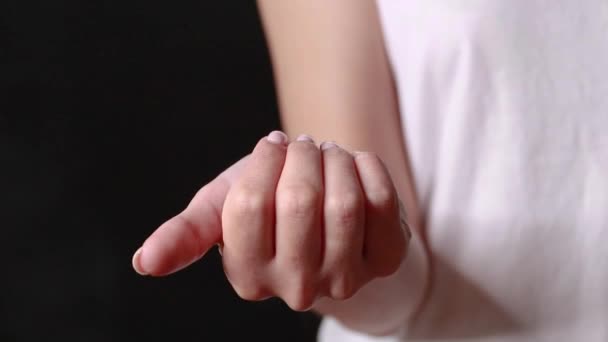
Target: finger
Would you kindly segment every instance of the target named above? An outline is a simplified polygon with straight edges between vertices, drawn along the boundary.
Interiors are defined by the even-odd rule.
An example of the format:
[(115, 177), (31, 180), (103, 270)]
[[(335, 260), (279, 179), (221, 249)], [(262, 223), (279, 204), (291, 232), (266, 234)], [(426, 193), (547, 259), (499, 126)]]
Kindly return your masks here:
[(355, 162), (366, 199), (366, 226), (364, 248), (364, 257), (371, 270), (378, 276), (386, 276), (392, 274), (399, 266), (405, 253), (406, 243), (406, 236), (401, 224), (398, 197), (389, 173), (380, 159), (373, 153), (360, 153), (355, 154)]
[(352, 155), (333, 143), (322, 143), (322, 147), (325, 186), (324, 201), (324, 248), (323, 272), (329, 279), (329, 295), (335, 299), (345, 299), (350, 297), (356, 292), (360, 277), (362, 276), (358, 270), (363, 269), (362, 259), (365, 223), (365, 199), (358, 178)]
[(158, 276), (169, 274), (185, 267), (200, 258), (206, 251), (221, 239), (221, 212), (226, 195), (231, 185), (238, 176), (248, 161), (249, 157), (245, 157), (226, 170), (215, 179), (200, 189), (183, 212), (168, 220), (155, 231), (134, 254), (132, 262), (134, 268), (139, 274)]
[(274, 220), (275, 194), (277, 185), (285, 160), (287, 138), (282, 132), (275, 143), (263, 138), (259, 141), (251, 155), (246, 168), (228, 194), (222, 215), (223, 227), (223, 257), (226, 262), (233, 262), (247, 269), (257, 263), (270, 260), (274, 254)]
[(321, 224), (321, 215), (323, 195), (323, 183), (320, 151), (309, 137), (302, 136), (289, 145), (284, 168), (277, 187), (276, 220), (276, 250), (275, 263), (278, 268), (278, 278), (287, 270), (290, 275), (286, 281), (280, 282), (278, 291), (289, 306), (296, 310), (308, 307), (312, 301), (311, 295), (315, 292), (312, 288), (316, 280), (314, 279), (320, 267), (322, 235)]

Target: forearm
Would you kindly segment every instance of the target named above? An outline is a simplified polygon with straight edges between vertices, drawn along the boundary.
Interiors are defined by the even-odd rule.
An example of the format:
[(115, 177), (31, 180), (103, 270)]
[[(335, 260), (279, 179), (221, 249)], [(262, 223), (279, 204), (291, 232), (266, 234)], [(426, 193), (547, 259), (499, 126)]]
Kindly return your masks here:
[(351, 150), (371, 151), (377, 153), (386, 163), (408, 211), (410, 222), (416, 227), (419, 212), (416, 202), (413, 183), (403, 140), (397, 100), (390, 70), (384, 48), (382, 32), (374, 2), (353, 2), (349, 0), (336, 0), (329, 2), (322, 0), (293, 0), (289, 1), (259, 0), (258, 2), (271, 52), (283, 128), (292, 138), (301, 133), (312, 134), (317, 141), (332, 140)]
[(382, 36), (374, 2), (352, 2), (348, 0), (325, 1), (317, 0), (294, 0), (290, 1), (260, 0), (259, 4), (270, 46), (280, 102), (282, 125), (291, 138), (301, 133), (310, 134), (319, 141), (332, 140), (350, 150), (372, 151), (378, 154), (387, 166), (408, 214), (408, 219), (414, 234), (406, 259), (394, 275), (371, 282), (350, 299), (345, 301), (321, 300), (315, 308), (321, 313), (331, 315), (352, 328), (374, 334), (388, 333), (403, 325), (419, 306), (428, 283), (428, 258), (425, 252), (421, 221), (402, 133), (398, 108), (390, 71), (384, 50)]

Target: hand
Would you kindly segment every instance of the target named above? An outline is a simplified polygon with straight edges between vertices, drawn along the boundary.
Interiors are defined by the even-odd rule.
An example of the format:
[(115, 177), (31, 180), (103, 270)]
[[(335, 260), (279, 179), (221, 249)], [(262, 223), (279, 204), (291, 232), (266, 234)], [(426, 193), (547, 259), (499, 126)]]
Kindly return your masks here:
[(390, 275), (398, 269), (406, 252), (410, 234), (402, 218), (399, 201), (388, 172), (378, 157), (371, 153), (358, 153), (352, 154), (332, 143), (323, 143), (320, 150), (309, 137), (302, 136), (290, 144), (282, 132), (275, 132), (260, 140), (251, 155), (238, 162), (200, 190), (185, 210), (158, 228), (134, 255), (133, 266), (140, 274), (163, 275), (176, 271), (201, 257), (211, 246), (220, 243), (225, 273), (239, 297), (249, 300), (259, 300), (273, 296), (281, 297), (293, 310), (305, 310), (311, 308), (317, 298), (326, 296), (335, 299), (346, 299), (352, 296), (371, 279)]

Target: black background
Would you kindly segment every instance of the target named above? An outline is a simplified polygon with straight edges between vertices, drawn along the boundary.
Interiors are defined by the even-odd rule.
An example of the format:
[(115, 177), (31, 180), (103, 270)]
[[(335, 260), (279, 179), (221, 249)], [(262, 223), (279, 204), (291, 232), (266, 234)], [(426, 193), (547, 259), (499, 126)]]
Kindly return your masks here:
[(0, 251), (0, 341), (313, 341), (318, 320), (311, 314), (292, 313), (279, 299), (254, 304), (239, 299), (224, 278), (218, 253), (214, 250), (196, 265), (166, 279), (139, 277), (131, 268), (131, 256), (147, 235), (166, 219), (183, 209), (198, 188), (250, 150), (259, 138), (279, 126), (270, 63), (254, 1), (19, 1), (1, 0), (0, 5)]

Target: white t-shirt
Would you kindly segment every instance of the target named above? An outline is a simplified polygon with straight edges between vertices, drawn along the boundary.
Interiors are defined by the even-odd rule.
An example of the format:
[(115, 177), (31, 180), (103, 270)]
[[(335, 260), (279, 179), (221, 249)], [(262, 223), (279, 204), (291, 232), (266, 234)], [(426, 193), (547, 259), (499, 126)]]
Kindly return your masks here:
[[(426, 218), (428, 239), (435, 264), (433, 285), (430, 300), (418, 320), (406, 329), (411, 337), (407, 341), (608, 341), (608, 0), (378, 0), (389, 55), (397, 84), (405, 136), (419, 196)], [(325, 319), (319, 333), (320, 341), (399, 341), (407, 338), (374, 339), (349, 331), (331, 319)]]

